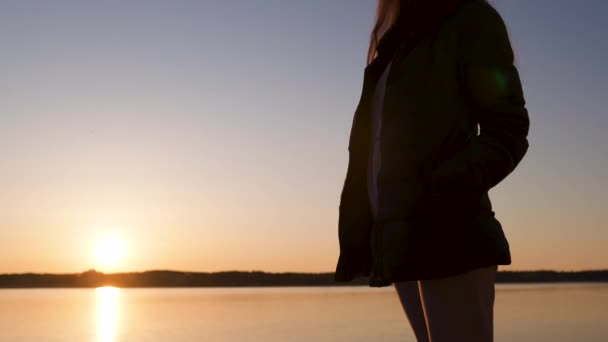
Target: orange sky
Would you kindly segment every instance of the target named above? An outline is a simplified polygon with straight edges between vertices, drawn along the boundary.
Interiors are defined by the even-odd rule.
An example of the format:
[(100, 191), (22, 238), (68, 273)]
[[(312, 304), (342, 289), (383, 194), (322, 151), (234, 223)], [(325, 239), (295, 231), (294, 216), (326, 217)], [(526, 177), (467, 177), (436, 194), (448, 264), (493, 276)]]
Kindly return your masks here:
[[(79, 272), (93, 268), (107, 272), (164, 269), (200, 271), (239, 270), (333, 272), (338, 256), (337, 220), (339, 196), (346, 171), (348, 134), (359, 95), (374, 1), (357, 1), (347, 10), (336, 1), (270, 2), (240, 1), (237, 7), (226, 2), (154, 2), (144, 8), (134, 3), (47, 4), (42, 2), (17, 2), (0, 12), (2, 51), (0, 68), (0, 272)], [(509, 27), (531, 119), (529, 152), (514, 173), (490, 192), (496, 214), (510, 242), (513, 264), (502, 269), (542, 269), (573, 270), (608, 268), (608, 232), (605, 215), (608, 192), (606, 91), (608, 48), (606, 21), (596, 3), (583, 6), (571, 1), (555, 7), (549, 1), (522, 2), (499, 0), (495, 2)], [(119, 242), (120, 255), (111, 263), (113, 246), (99, 253), (97, 245), (109, 235)]]

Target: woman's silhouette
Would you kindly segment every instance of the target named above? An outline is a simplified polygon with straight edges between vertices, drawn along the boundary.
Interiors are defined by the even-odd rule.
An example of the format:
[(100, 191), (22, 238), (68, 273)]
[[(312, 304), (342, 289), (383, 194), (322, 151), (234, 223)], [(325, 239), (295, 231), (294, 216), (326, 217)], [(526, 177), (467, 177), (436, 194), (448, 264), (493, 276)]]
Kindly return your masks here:
[(376, 24), (372, 31), (361, 97), (354, 115), (348, 147), (349, 161), (339, 206), (339, 232), (340, 254), (335, 273), (335, 281), (350, 281), (358, 277), (369, 277), (369, 285), (375, 287), (394, 286), (418, 341), (453, 342), (493, 341), (494, 282), (498, 266), (511, 264), (509, 245), (489, 199), (488, 192), (514, 170), (528, 150), (529, 118), (506, 27), (499, 13), (485, 0), (379, 0)]

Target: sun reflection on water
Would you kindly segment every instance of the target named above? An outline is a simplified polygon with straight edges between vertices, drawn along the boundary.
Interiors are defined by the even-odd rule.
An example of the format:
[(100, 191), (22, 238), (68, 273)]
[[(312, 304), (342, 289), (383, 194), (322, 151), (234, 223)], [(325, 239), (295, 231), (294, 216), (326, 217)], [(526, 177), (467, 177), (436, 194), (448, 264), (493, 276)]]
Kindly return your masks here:
[(119, 301), (120, 289), (115, 287), (101, 287), (96, 289), (97, 299), (97, 342), (113, 342), (115, 338), (116, 334), (119, 310)]

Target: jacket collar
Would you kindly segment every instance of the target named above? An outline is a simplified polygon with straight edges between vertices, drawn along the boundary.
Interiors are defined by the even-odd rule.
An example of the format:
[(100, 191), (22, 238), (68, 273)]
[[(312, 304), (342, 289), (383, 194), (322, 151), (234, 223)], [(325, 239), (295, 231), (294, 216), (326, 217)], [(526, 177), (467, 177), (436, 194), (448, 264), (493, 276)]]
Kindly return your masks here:
[[(470, 1), (486, 1), (484, 0), (410, 0), (413, 2), (405, 5), (403, 15), (399, 21), (390, 29), (385, 34), (379, 43), (377, 57), (365, 67), (364, 73), (362, 93), (357, 108), (367, 108), (372, 92), (379, 77), (390, 61), (396, 56), (402, 56), (408, 53), (416, 44), (420, 39), (438, 29), (447, 17), (460, 7), (463, 4)], [(400, 0), (403, 2), (410, 2), (405, 0)]]
[(366, 72), (370, 69), (376, 69), (374, 63), (386, 66), (395, 53), (402, 54), (407, 53), (420, 39), (438, 29), (445, 20), (464, 3), (471, 1), (480, 1), (478, 0), (401, 0), (402, 14), (399, 19), (382, 37), (378, 45), (378, 52), (377, 56), (366, 68)]

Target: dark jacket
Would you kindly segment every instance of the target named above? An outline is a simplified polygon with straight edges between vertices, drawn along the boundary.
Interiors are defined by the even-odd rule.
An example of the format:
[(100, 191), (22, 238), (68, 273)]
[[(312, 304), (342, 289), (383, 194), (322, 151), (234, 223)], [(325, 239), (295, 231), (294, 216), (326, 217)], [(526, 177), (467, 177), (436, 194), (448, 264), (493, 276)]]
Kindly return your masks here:
[[(345, 282), (360, 277), (369, 277), (369, 286), (380, 287), (399, 281), (443, 278), (485, 266), (511, 264), (509, 245), (491, 204), (488, 192), (514, 170), (528, 149), (529, 118), (506, 27), (501, 17), (491, 5), (481, 0), (468, 0), (461, 3), (419, 32), (394, 28), (380, 44), (377, 57), (365, 68), (362, 94), (354, 115), (348, 147), (349, 161), (339, 205), (339, 234), (340, 254), (334, 277), (334, 281)], [(370, 125), (372, 96), (378, 77), (392, 58), (392, 63), (387, 82), (382, 115), (381, 147), (382, 163), (378, 177), (380, 211), (376, 220), (372, 217), (367, 189), (367, 169), (370, 150)]]

